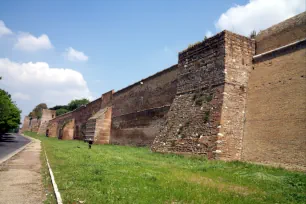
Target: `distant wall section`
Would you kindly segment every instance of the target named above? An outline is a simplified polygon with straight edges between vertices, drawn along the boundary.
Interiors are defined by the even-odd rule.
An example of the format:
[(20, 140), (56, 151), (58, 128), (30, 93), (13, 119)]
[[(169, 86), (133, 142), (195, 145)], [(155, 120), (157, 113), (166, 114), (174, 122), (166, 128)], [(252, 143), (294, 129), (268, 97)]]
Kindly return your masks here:
[(177, 65), (175, 65), (158, 73), (121, 90), (114, 93), (112, 103), (111, 143), (113, 144), (128, 145), (138, 145), (136, 146), (150, 145), (153, 141), (161, 126), (164, 121), (164, 117), (167, 113), (172, 102), (176, 92), (177, 74)]

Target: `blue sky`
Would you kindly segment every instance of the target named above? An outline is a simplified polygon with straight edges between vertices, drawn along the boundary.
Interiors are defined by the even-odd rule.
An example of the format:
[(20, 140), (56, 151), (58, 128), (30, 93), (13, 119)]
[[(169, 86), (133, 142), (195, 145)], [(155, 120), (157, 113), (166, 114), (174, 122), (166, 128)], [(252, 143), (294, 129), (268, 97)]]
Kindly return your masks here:
[[(56, 0), (48, 1), (29, 0), (25, 1), (0, 1), (0, 20), (9, 31), (2, 35), (0, 26), (0, 59), (7, 59), (2, 61), (2, 72), (0, 63), (0, 74), (4, 78), (0, 83), (0, 88), (6, 89), (12, 93), (14, 99), (26, 115), (38, 102), (47, 102), (49, 106), (68, 102), (69, 100), (83, 96), (94, 99), (110, 89), (118, 90), (170, 66), (177, 63), (177, 53), (193, 43), (202, 40), (206, 34), (214, 34), (224, 29), (228, 29), (238, 33), (246, 35), (253, 29), (259, 30), (281, 21), (305, 10), (305, 4), (303, 0), (272, 0), (267, 3), (263, 0), (221, 0), (215, 1), (193, 0), (122, 0), (88, 1), (83, 0), (65, 1)], [(30, 79), (31, 73), (23, 77), (14, 77), (11, 72), (22, 72), (26, 69), (32, 73), (35, 68), (49, 72)], [(16, 45), (24, 35), (33, 36), (32, 42), (29, 37), (22, 40), (28, 48), (33, 47), (34, 51)], [(70, 69), (77, 72), (66, 73), (62, 80), (58, 70), (51, 70), (54, 68)], [(69, 48), (75, 50), (81, 58), (77, 57), (72, 60), (67, 57)], [(37, 62), (47, 63), (48, 67), (43, 69)], [(61, 86), (72, 86), (61, 92)], [(53, 81), (47, 76), (54, 76), (59, 79)], [(47, 40), (38, 38), (43, 34), (47, 36)], [(20, 90), (12, 81), (19, 84)], [(42, 96), (41, 91), (46, 92)], [(27, 93), (29, 89), (34, 90)], [(72, 87), (75, 82), (76, 86)]]

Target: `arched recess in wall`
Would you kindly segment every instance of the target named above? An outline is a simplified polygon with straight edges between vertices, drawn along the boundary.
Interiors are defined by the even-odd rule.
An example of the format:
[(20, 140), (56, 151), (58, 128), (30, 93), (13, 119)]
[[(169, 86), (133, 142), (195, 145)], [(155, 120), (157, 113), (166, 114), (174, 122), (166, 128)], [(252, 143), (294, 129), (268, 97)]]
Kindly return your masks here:
[(75, 129), (74, 139), (79, 139), (80, 138), (79, 125), (77, 125), (76, 124)]
[(67, 140), (73, 140), (74, 138), (74, 119), (70, 119), (65, 121), (58, 127), (58, 139)]

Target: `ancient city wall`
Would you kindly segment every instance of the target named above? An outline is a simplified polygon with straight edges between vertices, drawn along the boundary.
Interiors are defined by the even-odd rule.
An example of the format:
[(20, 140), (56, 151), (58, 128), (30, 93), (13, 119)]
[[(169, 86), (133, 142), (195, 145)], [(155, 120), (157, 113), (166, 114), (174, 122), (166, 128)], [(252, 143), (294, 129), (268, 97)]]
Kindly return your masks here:
[[(272, 27), (275, 30), (288, 30), (287, 37), (290, 33), (290, 43), (295, 40), (300, 42), (288, 46), (284, 48), (272, 51), (264, 55), (255, 56), (253, 68), (250, 75), (247, 96), (246, 117), (242, 159), (248, 161), (273, 164), (306, 169), (306, 69), (306, 40), (302, 41), (301, 38), (306, 38), (306, 13), (305, 13)], [(257, 45), (256, 52), (261, 54), (261, 38), (260, 36)], [(292, 28), (292, 26), (300, 22), (304, 22), (303, 26), (299, 23), (297, 28)], [(283, 33), (279, 33), (280, 37), (274, 36), (277, 39), (282, 40)], [(296, 18), (298, 22), (287, 23), (293, 21)], [(268, 30), (262, 33), (267, 33)], [(289, 32), (290, 28), (293, 31)]]
[(113, 94), (112, 105), (112, 116), (111, 143), (125, 145), (125, 144), (141, 146), (151, 144), (160, 128), (164, 120), (163, 117), (168, 111), (176, 92), (177, 66), (175, 65), (158, 73), (121, 90)]
[(223, 95), (223, 100), (219, 131), (217, 138), (217, 147), (215, 159), (230, 160), (240, 160), (241, 156), (243, 135), (243, 129), (245, 117), (246, 96), (246, 92), (248, 85), (249, 74), (252, 68), (252, 61), (255, 50), (255, 41), (243, 36), (238, 35), (230, 32), (225, 32), (225, 64), (224, 71), (225, 83)]
[(38, 130), (38, 134), (46, 134), (46, 132), (49, 121), (50, 120), (56, 117), (56, 111), (54, 110), (43, 109), (42, 111), (42, 115), (39, 128)]
[(47, 127), (49, 133), (49, 137), (60, 137), (59, 135), (59, 131), (63, 126), (65, 123), (66, 122), (73, 119), (73, 112), (69, 112), (64, 114), (54, 118), (55, 119), (50, 120)]
[(176, 96), (168, 114), (166, 123), (161, 132), (156, 138), (152, 147), (153, 151), (164, 152), (187, 153), (206, 155), (209, 158), (214, 158), (226, 160), (240, 159), (242, 144), (244, 113), (248, 75), (252, 65), (252, 57), (254, 53), (255, 44), (251, 39), (226, 31), (224, 31), (180, 53), (178, 67), (179, 67), (177, 91)]
[(91, 117), (101, 109), (101, 104), (102, 100), (101, 97), (97, 99), (76, 110), (73, 112), (73, 116), (75, 120), (75, 127), (76, 131), (75, 132), (74, 139), (76, 139), (83, 140), (85, 136), (85, 132), (86, 124), (87, 120)]
[(218, 130), (220, 123), (223, 93), (225, 78), (224, 70), (225, 48), (225, 32), (222, 32), (184, 51), (179, 54), (177, 90), (175, 98), (167, 115), (166, 121), (161, 131), (156, 137), (152, 146), (152, 151), (163, 152), (188, 153), (205, 155), (209, 158), (214, 158), (213, 152), (216, 150), (216, 142)]
[(57, 137), (62, 138), (63, 136), (60, 131), (64, 128), (64, 126), (68, 124), (67, 122), (70, 121), (74, 120), (73, 125), (74, 126), (68, 126), (74, 130), (73, 135), (73, 137), (68, 137), (66, 138), (74, 139), (78, 139), (82, 140), (84, 138), (85, 134), (86, 124), (87, 120), (97, 112), (100, 110), (101, 106), (101, 98), (99, 98), (89, 103), (85, 106), (81, 106), (81, 107), (71, 112), (66, 113), (55, 118), (49, 121), (48, 128), (50, 137)]
[(274, 49), (306, 38), (305, 34), (306, 32), (306, 12), (304, 12), (294, 17), (284, 21), (265, 30), (260, 32), (256, 37), (256, 54), (260, 54)]
[(21, 132), (30, 131), (30, 125), (29, 127), (30, 123), (30, 117), (29, 116), (25, 116), (22, 126)]
[(30, 126), (29, 124), (30, 128), (30, 131), (33, 132), (38, 132), (38, 131), (40, 124), (40, 119), (34, 118), (33, 117), (30, 121)]
[[(296, 16), (259, 33), (255, 40), (226, 31), (220, 32), (214, 36), (192, 46), (180, 53), (178, 64), (166, 69), (123, 89), (116, 92), (111, 91), (104, 94), (96, 100), (69, 113), (64, 114), (49, 121), (48, 127), (50, 136), (65, 139), (80, 139), (91, 140), (98, 144), (142, 145), (151, 145), (152, 151), (167, 153), (176, 153), (206, 155), (209, 159), (236, 160), (274, 164), (306, 169), (306, 33), (306, 12)], [(30, 122), (26, 116), (23, 129), (35, 131), (39, 122), (34, 119)]]

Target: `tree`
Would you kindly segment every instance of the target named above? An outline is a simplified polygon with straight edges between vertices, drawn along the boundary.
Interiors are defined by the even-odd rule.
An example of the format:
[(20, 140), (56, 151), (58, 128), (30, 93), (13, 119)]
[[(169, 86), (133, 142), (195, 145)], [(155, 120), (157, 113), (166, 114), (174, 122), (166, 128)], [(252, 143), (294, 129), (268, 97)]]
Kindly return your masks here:
[(69, 110), (62, 108), (58, 109), (56, 111), (56, 116), (58, 116), (66, 113), (70, 111)]
[(47, 105), (45, 103), (41, 103), (37, 105), (32, 111), (32, 113), (31, 111), (29, 115), (31, 118), (35, 118), (40, 119), (42, 115), (42, 109), (48, 109)]
[(72, 100), (68, 105), (68, 110), (71, 111), (72, 111), (82, 106), (83, 105), (85, 105), (89, 103), (89, 100), (85, 98), (81, 99)]
[(13, 129), (17, 129), (20, 124), (20, 118), (21, 110), (19, 110), (15, 103), (12, 101), (11, 96), (9, 93), (1, 89), (0, 90), (0, 135)]
[(254, 29), (250, 34), (250, 38), (252, 39), (256, 39), (255, 38), (257, 35), (256, 31)]
[(64, 109), (68, 110), (68, 105), (57, 105), (51, 108), (49, 109), (52, 110)]

